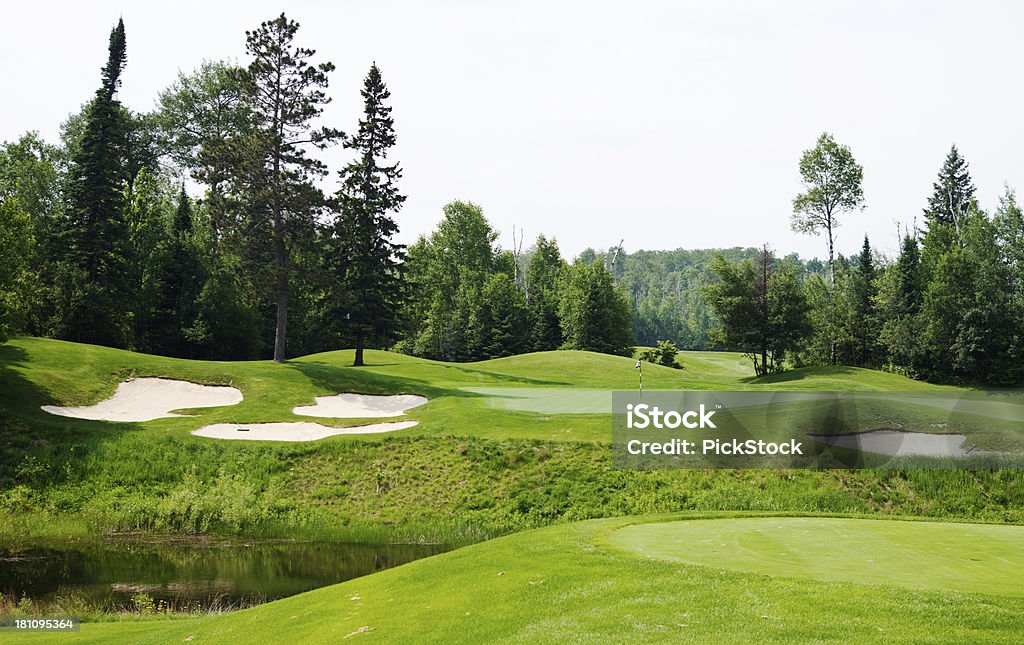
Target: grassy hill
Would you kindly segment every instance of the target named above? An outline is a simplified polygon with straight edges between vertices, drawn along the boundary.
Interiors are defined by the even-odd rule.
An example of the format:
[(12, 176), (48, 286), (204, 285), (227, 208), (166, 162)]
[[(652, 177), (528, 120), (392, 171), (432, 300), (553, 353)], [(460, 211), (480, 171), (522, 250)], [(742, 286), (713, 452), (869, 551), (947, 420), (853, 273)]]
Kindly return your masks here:
[[(688, 565), (651, 562), (607, 547), (601, 535), (626, 520), (568, 524), (578, 520), (664, 513), (729, 511), (913, 516), (1007, 523), (1024, 523), (1024, 477), (1020, 471), (626, 471), (610, 468), (608, 414), (560, 414), (503, 408), (481, 394), (480, 389), (568, 394), (637, 386), (632, 359), (579, 352), (546, 352), (468, 364), (448, 364), (384, 352), (367, 351), (368, 367), (352, 369), (350, 350), (306, 356), (285, 363), (185, 361), (45, 339), (18, 338), (0, 348), (0, 544), (68, 539), (99, 540), (107, 531), (200, 532), (352, 541), (436, 541), (466, 545), (509, 533), (517, 534), (244, 612), (197, 621), (125, 622), (88, 626), (79, 637), (85, 641), (166, 642), (186, 639), (243, 642), (281, 634), (323, 643), (347, 635), (395, 641), (458, 633), (467, 641), (491, 638), (522, 640), (582, 633), (628, 639), (624, 624), (646, 639), (685, 637), (700, 640), (808, 638), (821, 632), (820, 615), (800, 607), (828, 609), (832, 598), (849, 598), (836, 610), (835, 639), (852, 641), (883, 634), (897, 641), (927, 640), (936, 624), (958, 641), (997, 637), (1020, 627), (1020, 601), (807, 580), (796, 581)], [(422, 394), (431, 401), (406, 415), (421, 425), (389, 435), (338, 436), (311, 443), (230, 442), (194, 437), (189, 431), (209, 423), (297, 420), (290, 408), (336, 392)], [(758, 380), (738, 353), (690, 352), (681, 354), (682, 370), (644, 365), (645, 388), (966, 392), (916, 382), (895, 375), (853, 368), (808, 368)], [(194, 409), (195, 416), (140, 423), (108, 423), (51, 416), (38, 406), (90, 404), (108, 397), (129, 376), (158, 376), (239, 387), (246, 399), (236, 407)], [(354, 423), (322, 418), (324, 424)]]
[[(816, 578), (799, 570), (797, 575), (769, 575), (726, 564), (701, 565), (660, 557), (647, 557), (634, 549), (638, 530), (666, 531), (692, 522), (663, 523), (668, 517), (588, 521), (520, 533), (239, 612), (197, 619), (87, 624), (79, 634), (24, 635), (9, 642), (255, 643), (276, 642), (333, 643), (358, 636), (358, 642), (538, 642), (620, 641), (767, 642), (822, 640), (836, 642), (1014, 642), (1024, 631), (1024, 588), (1013, 594), (951, 591), (943, 567), (889, 580), (884, 575), (871, 582)], [(941, 526), (914, 522), (864, 522), (857, 538), (871, 540), (876, 532), (886, 533), (926, 553), (925, 539)], [(858, 553), (859, 543), (832, 544), (831, 555), (840, 559)], [(828, 575), (827, 562), (816, 569)], [(819, 525), (833, 520), (808, 520)]]

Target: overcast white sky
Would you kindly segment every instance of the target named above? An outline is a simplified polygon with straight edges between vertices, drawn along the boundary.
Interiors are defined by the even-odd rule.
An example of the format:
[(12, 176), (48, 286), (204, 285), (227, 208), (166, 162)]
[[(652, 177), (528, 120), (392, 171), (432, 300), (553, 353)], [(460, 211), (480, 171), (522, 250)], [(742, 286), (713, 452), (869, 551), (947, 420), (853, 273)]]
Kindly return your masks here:
[[(124, 16), (129, 53), (120, 99), (135, 110), (151, 109), (158, 91), (205, 59), (244, 59), (244, 32), (283, 10), (302, 25), (296, 41), (335, 63), (327, 120), (343, 130), (353, 130), (361, 108), (358, 90), (371, 61), (376, 60), (390, 88), (399, 143), (394, 155), (406, 169), (402, 187), (409, 198), (398, 218), (405, 243), (437, 225), (443, 204), (457, 198), (478, 202), (509, 248), (512, 225), (555, 237), (570, 257), (587, 246), (608, 247), (624, 237), (626, 250), (771, 245), (780, 253), (824, 256), (825, 240), (789, 232), (790, 201), (800, 189), (797, 162), (824, 129), (849, 146), (865, 170), (866, 211), (847, 216), (839, 232), (838, 251), (854, 254), (866, 231), (879, 249), (895, 251), (896, 221), (909, 222), (920, 213), (949, 146), (955, 142), (968, 160), (983, 208), (993, 209), (1005, 182), (1024, 191), (1024, 85), (1022, 78), (1024, 2), (984, 2), (613, 2), (347, 1), (130, 3), (126, 1), (50, 2), (5, 2), (0, 10), (3, 98), (0, 140), (11, 140), (30, 128), (55, 141), (59, 123), (96, 90), (111, 27)], [(324, 155), (334, 170), (348, 158), (343, 150)]]

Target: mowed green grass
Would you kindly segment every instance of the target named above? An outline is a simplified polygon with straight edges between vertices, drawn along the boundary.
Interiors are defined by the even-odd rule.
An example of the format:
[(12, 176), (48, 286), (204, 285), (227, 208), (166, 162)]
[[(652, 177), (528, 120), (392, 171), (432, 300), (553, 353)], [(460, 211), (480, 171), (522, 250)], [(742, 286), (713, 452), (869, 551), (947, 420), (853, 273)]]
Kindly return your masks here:
[[(622, 545), (622, 535), (632, 538), (645, 531), (677, 531), (682, 522), (648, 524), (678, 517), (599, 520), (561, 525), (500, 538), (336, 585), (235, 613), (198, 619), (84, 624), (79, 634), (12, 635), (9, 642), (98, 643), (239, 643), (436, 642), (451, 643), (510, 642), (898, 642), (1019, 642), (1024, 635), (1024, 598), (944, 589), (927, 590), (893, 584), (882, 574), (866, 584), (735, 571), (716, 562), (696, 564), (646, 556)], [(940, 532), (979, 531), (977, 525), (890, 523), (906, 534), (925, 526)], [(757, 518), (743, 522), (777, 523), (778, 518)], [(733, 519), (713, 519), (700, 522), (734, 524)], [(921, 576), (937, 575), (922, 569)]]
[(1024, 526), (913, 522), (865, 519), (780, 517), (688, 521), (633, 525), (610, 534), (610, 543), (650, 558), (692, 563), (732, 570), (826, 581), (893, 585), (970, 593), (984, 593), (1024, 597)]
[[(412, 410), (404, 417), (421, 422), (418, 427), (400, 431), (404, 436), (469, 435), (500, 439), (609, 441), (611, 428), (605, 415), (570, 414), (605, 400), (607, 390), (636, 388), (638, 375), (634, 359), (575, 351), (544, 352), (466, 364), (445, 363), (380, 351), (366, 351), (366, 367), (352, 368), (352, 350), (306, 356), (278, 364), (268, 361), (229, 362), (180, 360), (41, 338), (17, 338), (0, 347), (0, 407), (6, 415), (31, 423), (72, 429), (147, 428), (187, 436), (190, 431), (211, 423), (249, 423), (312, 419), (292, 414), (292, 407), (313, 404), (316, 396), (348, 392), (375, 394), (416, 393), (430, 398), (429, 404)], [(696, 352), (682, 354), (683, 370), (654, 365), (644, 365), (645, 388), (654, 389), (930, 391), (964, 392), (955, 388), (942, 388), (891, 374), (853, 368), (808, 368), (788, 373), (785, 381), (753, 379), (742, 356), (734, 353)], [(41, 405), (88, 406), (111, 396), (119, 382), (134, 376), (153, 376), (238, 387), (246, 398), (239, 405), (192, 410), (192, 417), (160, 419), (139, 424), (114, 424), (57, 417), (39, 410)], [(515, 405), (511, 389), (522, 389), (526, 399), (543, 397), (546, 403)], [(366, 420), (319, 419), (323, 424), (340, 426), (364, 424)], [(380, 435), (335, 437), (324, 441), (374, 440)], [(576, 404), (559, 407), (558, 401), (578, 399)], [(502, 394), (489, 403), (488, 392)]]

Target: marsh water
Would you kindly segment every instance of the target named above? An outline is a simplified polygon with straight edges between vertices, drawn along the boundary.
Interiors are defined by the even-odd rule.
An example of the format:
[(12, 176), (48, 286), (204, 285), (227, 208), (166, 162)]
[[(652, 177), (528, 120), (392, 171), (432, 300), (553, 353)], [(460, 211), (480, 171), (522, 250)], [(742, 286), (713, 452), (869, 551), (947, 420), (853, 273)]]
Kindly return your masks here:
[(167, 543), (120, 540), (95, 544), (69, 544), (56, 546), (0, 549), (0, 592), (11, 598), (25, 597), (44, 602), (75, 596), (105, 610), (133, 609), (133, 597), (141, 593), (179, 608), (235, 607), (245, 606), (289, 596), (393, 567), (446, 550), (443, 545), (383, 545), (292, 542), (226, 542), (196, 541)]

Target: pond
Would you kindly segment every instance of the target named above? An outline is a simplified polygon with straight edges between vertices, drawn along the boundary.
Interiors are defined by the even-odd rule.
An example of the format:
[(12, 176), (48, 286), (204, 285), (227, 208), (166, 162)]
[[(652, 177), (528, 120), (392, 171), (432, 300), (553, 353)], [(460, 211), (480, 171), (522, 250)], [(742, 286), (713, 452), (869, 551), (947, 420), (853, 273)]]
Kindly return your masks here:
[(98, 543), (0, 549), (0, 592), (11, 598), (27, 597), (44, 604), (62, 598), (79, 597), (92, 606), (108, 611), (134, 608), (133, 595), (146, 594), (156, 601), (163, 601), (178, 609), (193, 609), (242, 607), (265, 602), (351, 579), (445, 551), (445, 545), (341, 544), (277, 541), (267, 542), (222, 542), (205, 540), (146, 542), (135, 540), (121, 540)]

